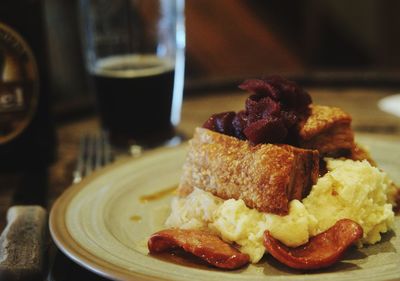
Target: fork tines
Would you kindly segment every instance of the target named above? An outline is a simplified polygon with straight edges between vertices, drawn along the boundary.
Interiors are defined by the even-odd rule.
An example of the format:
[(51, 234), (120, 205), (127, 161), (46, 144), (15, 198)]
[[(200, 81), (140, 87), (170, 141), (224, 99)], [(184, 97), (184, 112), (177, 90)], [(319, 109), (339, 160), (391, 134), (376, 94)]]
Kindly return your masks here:
[(83, 177), (90, 175), (93, 171), (102, 167), (106, 165), (112, 161), (112, 154), (108, 136), (107, 132), (101, 132), (96, 134), (83, 134), (80, 139), (79, 151), (76, 168), (73, 175), (74, 179), (73, 180), (74, 183), (81, 181)]

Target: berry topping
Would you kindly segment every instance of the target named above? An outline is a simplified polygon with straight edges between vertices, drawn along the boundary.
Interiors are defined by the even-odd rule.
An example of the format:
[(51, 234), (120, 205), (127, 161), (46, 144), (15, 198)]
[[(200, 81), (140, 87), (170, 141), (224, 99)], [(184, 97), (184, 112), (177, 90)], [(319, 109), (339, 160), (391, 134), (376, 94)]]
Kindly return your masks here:
[(212, 115), (204, 124), (203, 127), (217, 132), (236, 137), (243, 140), (247, 138), (252, 144), (267, 143), (283, 143), (294, 144), (297, 140), (297, 125), (307, 114), (312, 101), (310, 95), (300, 87), (296, 83), (277, 76), (272, 76), (262, 79), (249, 79), (244, 82), (238, 87), (252, 93), (247, 99), (245, 103), (245, 110), (237, 112), (225, 112)]

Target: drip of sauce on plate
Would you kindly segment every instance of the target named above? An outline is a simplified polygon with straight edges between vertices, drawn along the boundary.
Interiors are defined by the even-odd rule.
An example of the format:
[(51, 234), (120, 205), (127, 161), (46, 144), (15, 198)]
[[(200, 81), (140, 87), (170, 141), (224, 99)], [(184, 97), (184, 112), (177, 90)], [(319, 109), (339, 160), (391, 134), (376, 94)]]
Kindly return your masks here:
[(136, 222), (140, 222), (142, 219), (142, 217), (138, 215), (132, 215), (129, 219), (132, 221)]
[(139, 201), (142, 203), (145, 203), (162, 199), (163, 198), (174, 193), (177, 188), (177, 186), (172, 186), (174, 187), (167, 188), (157, 192), (139, 197)]
[(221, 271), (221, 269), (216, 269), (204, 261), (197, 257), (189, 253), (188, 253), (181, 249), (175, 249), (175, 250), (167, 252), (159, 253), (152, 255), (151, 256), (157, 259), (168, 262), (174, 263), (174, 264), (186, 266), (194, 268), (210, 270), (215, 269), (215, 271)]

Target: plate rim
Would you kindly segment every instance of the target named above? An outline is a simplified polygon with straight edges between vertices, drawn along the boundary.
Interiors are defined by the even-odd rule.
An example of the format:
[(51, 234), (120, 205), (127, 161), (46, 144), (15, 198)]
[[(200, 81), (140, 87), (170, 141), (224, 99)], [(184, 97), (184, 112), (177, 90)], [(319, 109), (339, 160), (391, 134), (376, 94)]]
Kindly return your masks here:
[[(134, 271), (131, 271), (107, 262), (101, 259), (80, 246), (78, 242), (74, 240), (67, 227), (66, 222), (66, 215), (68, 207), (75, 195), (85, 188), (88, 184), (92, 182), (102, 175), (107, 173), (131, 162), (138, 161), (145, 157), (149, 157), (170, 150), (183, 149), (186, 147), (186, 143), (173, 147), (162, 147), (146, 152), (138, 158), (120, 159), (108, 166), (94, 172), (90, 175), (82, 179), (79, 183), (73, 184), (66, 188), (53, 204), (50, 211), (49, 218), (49, 228), (51, 236), (58, 249), (64, 253), (69, 258), (81, 266), (96, 274), (112, 280), (126, 280), (135, 277), (141, 280), (154, 280), (153, 276), (144, 275)], [(170, 280), (165, 278), (161, 279), (157, 276), (157, 280)]]

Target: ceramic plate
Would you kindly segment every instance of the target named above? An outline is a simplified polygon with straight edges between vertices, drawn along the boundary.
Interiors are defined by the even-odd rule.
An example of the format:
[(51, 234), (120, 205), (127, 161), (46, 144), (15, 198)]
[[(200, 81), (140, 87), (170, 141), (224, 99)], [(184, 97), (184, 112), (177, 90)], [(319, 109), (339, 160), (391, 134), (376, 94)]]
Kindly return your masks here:
[[(53, 207), (50, 216), (50, 227), (53, 238), (60, 249), (73, 260), (90, 270), (108, 278), (126, 280), (221, 280), (322, 280), (398, 280), (400, 276), (400, 216), (396, 217), (395, 230), (384, 235), (381, 243), (358, 250), (353, 249), (347, 253), (342, 261), (327, 269), (311, 273), (303, 273), (283, 266), (270, 257), (264, 257), (260, 263), (235, 271), (224, 271), (197, 265), (193, 266), (185, 265), (148, 255), (146, 242), (150, 234), (163, 228), (163, 223), (169, 212), (169, 201), (173, 195), (171, 191), (177, 186), (186, 151), (186, 145), (174, 148), (157, 150), (137, 159), (114, 164), (96, 173), (68, 189), (57, 201)], [(360, 142), (369, 146), (374, 157), (396, 182), (400, 184), (400, 177), (397, 170), (400, 166), (400, 149), (397, 142), (363, 137)]]

